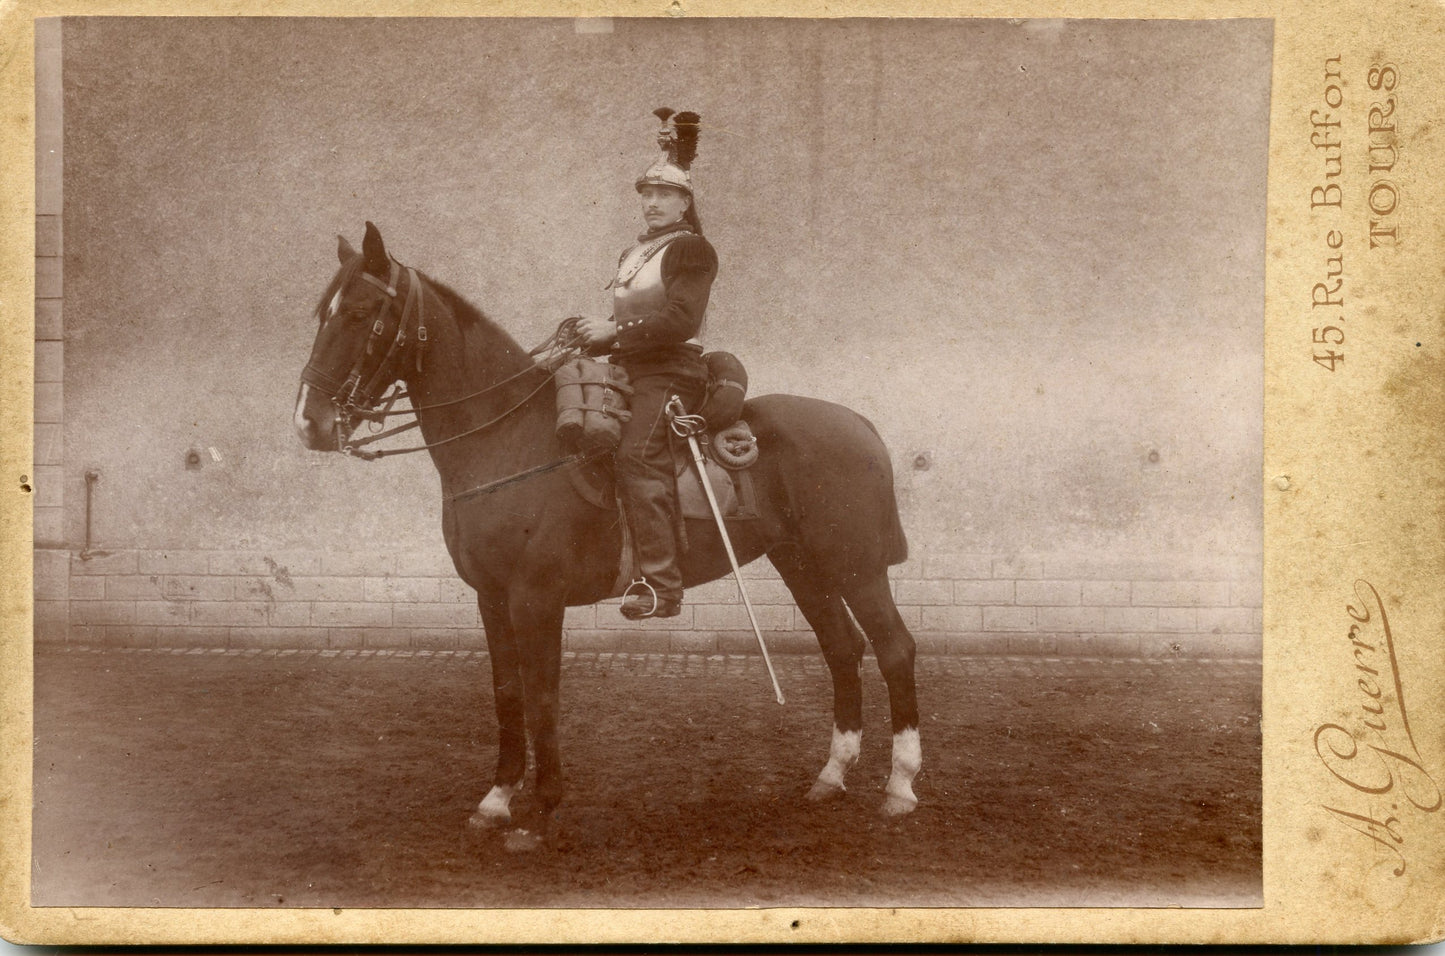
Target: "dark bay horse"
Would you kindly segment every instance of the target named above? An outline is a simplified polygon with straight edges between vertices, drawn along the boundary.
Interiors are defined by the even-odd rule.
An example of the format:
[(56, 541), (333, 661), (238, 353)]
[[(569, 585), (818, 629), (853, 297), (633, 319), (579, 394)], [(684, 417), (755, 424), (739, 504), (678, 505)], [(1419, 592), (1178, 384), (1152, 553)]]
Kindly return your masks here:
[[(525, 779), (527, 734), (535, 750), (538, 823), (543, 827), (564, 793), (558, 734), (563, 609), (612, 597), (622, 549), (618, 515), (590, 504), (575, 492), (562, 469), (544, 470), (567, 455), (554, 436), (555, 400), (549, 372), (500, 328), (452, 290), (392, 260), (376, 227), (368, 223), (361, 253), (340, 239), (339, 268), (317, 306), (319, 329), (297, 398), (293, 424), (310, 450), (343, 451), (360, 414), (377, 408), (384, 390), (402, 381), (443, 487), (443, 537), (459, 576), (476, 590), (491, 661), (500, 743), (494, 783), (470, 821), (473, 826), (510, 825), (510, 801)], [(861, 737), (861, 663), (867, 634), (888, 687), (893, 735), (892, 766), (882, 812), (900, 816), (918, 804), (911, 785), (921, 766), (914, 678), (915, 644), (892, 599), (886, 568), (905, 559), (906, 545), (896, 506), (889, 453), (868, 421), (842, 406), (802, 397), (772, 394), (747, 401), (744, 415), (757, 437), (761, 458), (754, 468), (761, 518), (728, 523), (740, 563), (768, 554), (816, 634), (834, 683), (834, 725), (829, 756), (808, 796), (818, 800), (843, 792), (845, 771), (858, 759)], [(689, 520), (682, 568), (687, 587), (717, 578), (730, 571), (716, 526)]]

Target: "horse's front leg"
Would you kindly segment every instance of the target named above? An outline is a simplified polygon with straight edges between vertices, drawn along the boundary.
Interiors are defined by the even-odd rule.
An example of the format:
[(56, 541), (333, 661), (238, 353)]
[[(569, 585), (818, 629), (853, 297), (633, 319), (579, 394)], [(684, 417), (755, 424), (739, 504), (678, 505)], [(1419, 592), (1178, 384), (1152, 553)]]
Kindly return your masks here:
[(493, 595), (479, 593), (479, 607), (488, 644), (499, 736), (497, 765), (493, 785), (469, 820), (471, 826), (480, 828), (505, 826), (511, 823), (510, 802), (522, 785), (526, 768), (526, 738), (523, 681), (518, 650), (505, 594)]
[(560, 574), (554, 568), (550, 573), (528, 575), (510, 589), (508, 604), (524, 689), (526, 721), (536, 761), (537, 804), (540, 812), (539, 829), (545, 829), (563, 794), (563, 778), (558, 737), (560, 710), (559, 696), (562, 628), (565, 608), (565, 598)]

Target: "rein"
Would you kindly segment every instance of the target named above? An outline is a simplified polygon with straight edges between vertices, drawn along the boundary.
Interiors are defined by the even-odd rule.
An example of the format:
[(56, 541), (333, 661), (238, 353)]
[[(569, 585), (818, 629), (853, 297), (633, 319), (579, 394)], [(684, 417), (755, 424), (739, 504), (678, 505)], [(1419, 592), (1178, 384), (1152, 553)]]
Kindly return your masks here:
[(385, 403), (386, 409), (368, 411), (356, 410), (357, 417), (378, 421), (385, 418), (450, 407), (484, 395), (521, 378), (537, 367), (551, 368), (556, 362), (557, 357), (573, 349), (580, 337), (575, 330), (577, 317), (571, 317), (562, 321), (558, 329), (540, 344), (529, 351), (529, 356), (535, 357), (545, 352), (546, 357), (531, 367), (521, 369), (516, 373), (491, 385), (455, 399), (391, 411), (390, 406), (400, 399), (410, 397), (408, 393), (399, 389), (378, 400), (379, 405)]
[[(356, 441), (343, 442), (340, 449), (343, 454), (369, 461), (387, 456), (427, 450), (445, 445), (493, 427), (520, 409), (550, 383), (550, 378), (544, 378), (542, 382), (518, 402), (490, 420), (472, 428), (441, 440), (403, 448), (368, 451), (361, 450), (363, 446), (419, 426), (419, 421), (414, 421), (366, 437)], [(525, 371), (534, 371), (535, 366)]]

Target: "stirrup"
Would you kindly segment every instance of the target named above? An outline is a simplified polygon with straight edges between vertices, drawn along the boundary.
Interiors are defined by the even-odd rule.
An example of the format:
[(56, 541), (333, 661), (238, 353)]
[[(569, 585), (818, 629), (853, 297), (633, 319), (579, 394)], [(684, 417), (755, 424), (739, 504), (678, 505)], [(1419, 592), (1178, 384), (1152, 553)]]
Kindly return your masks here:
[[(681, 601), (661, 600), (654, 587), (642, 577), (632, 581), (624, 591), (622, 604), (620, 610), (623, 616), (631, 620), (636, 620), (654, 617), (671, 617), (680, 614)], [(645, 597), (642, 591), (633, 591), (638, 587), (646, 589), (646, 596), (650, 596), (651, 604), (644, 610), (642, 605)]]

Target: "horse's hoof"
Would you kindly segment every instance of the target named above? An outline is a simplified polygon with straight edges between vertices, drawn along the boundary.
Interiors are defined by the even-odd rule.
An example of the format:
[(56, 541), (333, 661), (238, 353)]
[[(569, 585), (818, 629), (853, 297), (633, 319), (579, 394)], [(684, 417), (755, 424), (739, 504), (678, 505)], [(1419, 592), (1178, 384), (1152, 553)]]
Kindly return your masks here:
[(476, 829), (486, 829), (506, 827), (511, 824), (510, 802), (515, 794), (521, 787), (520, 783), (510, 786), (494, 785), (485, 796), (469, 819), (469, 827)]
[(495, 813), (488, 813), (479, 809), (472, 813), (468, 820), (468, 828), (475, 830), (486, 830), (503, 828), (511, 824), (511, 816), (509, 812), (505, 812), (499, 815)]
[(536, 851), (543, 843), (542, 835), (525, 829), (517, 828), (507, 832), (504, 838), (504, 847), (507, 852), (516, 853), (524, 853)]
[(890, 794), (882, 805), (881, 812), (884, 816), (891, 818), (901, 817), (915, 810), (918, 803), (916, 797), (904, 797)]
[(846, 789), (843, 785), (826, 782), (822, 780), (816, 780), (807, 795), (807, 800), (814, 802), (821, 802), (843, 797), (846, 793)]

